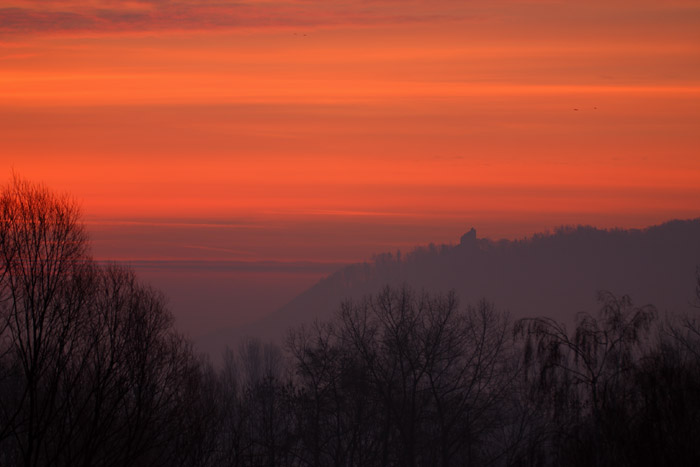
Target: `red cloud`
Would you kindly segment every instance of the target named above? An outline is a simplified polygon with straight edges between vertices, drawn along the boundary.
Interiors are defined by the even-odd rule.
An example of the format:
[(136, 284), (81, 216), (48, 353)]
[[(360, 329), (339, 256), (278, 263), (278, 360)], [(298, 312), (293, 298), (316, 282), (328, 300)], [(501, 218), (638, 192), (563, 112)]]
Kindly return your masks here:
[(16, 2), (13, 7), (0, 8), (0, 33), (9, 34), (31, 33), (144, 31), (163, 30), (198, 30), (255, 27), (313, 27), (339, 25), (363, 25), (420, 22), (437, 18), (424, 3), (405, 4), (402, 8), (391, 2), (368, 2), (352, 3), (292, 1), (275, 3), (237, 2), (201, 3), (182, 1), (168, 2), (152, 0), (134, 2), (108, 1), (97, 4), (88, 1)]

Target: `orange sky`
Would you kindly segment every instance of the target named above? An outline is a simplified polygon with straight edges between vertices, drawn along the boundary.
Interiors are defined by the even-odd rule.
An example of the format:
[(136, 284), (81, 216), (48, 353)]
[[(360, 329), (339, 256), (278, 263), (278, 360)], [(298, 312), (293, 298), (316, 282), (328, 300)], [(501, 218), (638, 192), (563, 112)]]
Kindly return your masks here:
[(341, 262), (363, 260), (373, 253), (422, 243), (454, 241), (473, 224), (486, 237), (516, 237), (568, 223), (629, 227), (700, 215), (700, 4), (696, 1), (436, 1), (352, 0), (226, 1), (8, 0), (0, 8), (0, 168), (72, 193), (81, 200), (91, 227), (97, 256), (124, 259)]

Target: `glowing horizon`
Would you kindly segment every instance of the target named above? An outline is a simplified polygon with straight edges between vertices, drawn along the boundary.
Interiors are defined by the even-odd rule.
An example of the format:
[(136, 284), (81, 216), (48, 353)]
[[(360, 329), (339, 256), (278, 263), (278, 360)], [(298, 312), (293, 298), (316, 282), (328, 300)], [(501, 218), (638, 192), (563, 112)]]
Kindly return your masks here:
[[(392, 0), (323, 2), (311, 0), (216, 2), (133, 0), (9, 0), (0, 11), (0, 167), (78, 198), (93, 235), (95, 255), (101, 258), (134, 260), (201, 260), (339, 263), (366, 260), (373, 254), (428, 243), (453, 243), (472, 225), (486, 238), (518, 238), (565, 224), (586, 224), (601, 227), (644, 227), (672, 219), (700, 217), (700, 5), (693, 1), (594, 1), (583, 4), (552, 0), (397, 2)], [(313, 282), (311, 274), (297, 284)]]

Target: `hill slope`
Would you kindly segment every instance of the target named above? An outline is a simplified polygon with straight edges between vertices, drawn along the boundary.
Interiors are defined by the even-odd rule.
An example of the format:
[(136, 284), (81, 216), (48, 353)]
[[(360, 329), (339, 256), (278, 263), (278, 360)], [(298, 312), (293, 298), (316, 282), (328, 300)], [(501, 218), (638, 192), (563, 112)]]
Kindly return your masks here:
[(598, 308), (596, 299), (598, 290), (606, 290), (618, 295), (630, 295), (636, 304), (654, 304), (662, 311), (682, 311), (688, 309), (694, 295), (696, 269), (700, 264), (700, 219), (681, 221), (677, 220), (640, 230), (602, 230), (591, 227), (562, 227), (551, 233), (537, 234), (528, 239), (495, 242), (477, 238), (474, 229), (462, 236), (460, 244), (420, 247), (405, 255), (385, 253), (377, 256), (370, 262), (348, 266), (327, 277), (276, 312), (255, 323), (230, 332), (223, 332), (209, 340), (207, 347), (230, 342), (238, 335), (256, 336), (266, 339), (278, 339), (284, 336), (287, 329), (315, 319), (330, 319), (336, 311), (342, 299), (362, 297), (387, 285), (408, 284), (416, 288), (437, 291), (455, 290), (464, 304), (484, 298), (494, 302), (498, 308), (510, 311), (512, 317), (548, 316), (569, 322), (577, 311), (594, 311)]

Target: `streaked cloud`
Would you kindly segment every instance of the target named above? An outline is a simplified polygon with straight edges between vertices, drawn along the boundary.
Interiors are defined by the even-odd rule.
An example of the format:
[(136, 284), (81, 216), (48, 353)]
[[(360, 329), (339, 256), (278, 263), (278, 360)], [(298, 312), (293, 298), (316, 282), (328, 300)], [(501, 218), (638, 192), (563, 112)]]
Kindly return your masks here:
[(696, 1), (655, 2), (650, 0), (635, 2), (634, 8), (630, 8), (628, 2), (598, 0), (585, 2), (530, 0), (479, 0), (475, 1), (437, 0), (433, 1), (413, 0), (346, 0), (334, 1), (312, 0), (247, 1), (137, 0), (9, 0), (0, 9), (0, 34), (84, 33), (95, 34), (122, 32), (136, 32), (214, 30), (253, 28), (309, 28), (343, 26), (361, 26), (456, 22), (465, 20), (493, 25), (504, 21), (517, 26), (531, 24), (539, 26), (531, 31), (536, 34), (543, 24), (548, 26), (543, 30), (554, 28), (564, 33), (589, 31), (595, 33), (615, 23), (623, 34), (630, 24), (641, 23), (662, 25), (672, 22), (678, 25), (694, 23), (700, 10)]
[(175, 1), (170, 2), (156, 1), (86, 1), (59, 2), (33, 1), (15, 1), (0, 9), (0, 33), (37, 33), (82, 32), (105, 33), (121, 31), (207, 30), (238, 28), (309, 28), (321, 26), (349, 25), (398, 24), (425, 22), (434, 20), (440, 16), (444, 19), (456, 19), (456, 16), (447, 16), (445, 10), (439, 15), (425, 4), (414, 2), (398, 5), (392, 2), (352, 2), (290, 1), (268, 2), (249, 1), (235, 2), (229, 1), (207, 2)]
[(246, 261), (210, 260), (162, 259), (122, 259), (120, 263), (125, 263), (137, 270), (193, 271), (226, 272), (277, 273), (313, 273), (321, 275), (329, 274), (349, 264), (340, 262), (304, 261)]

